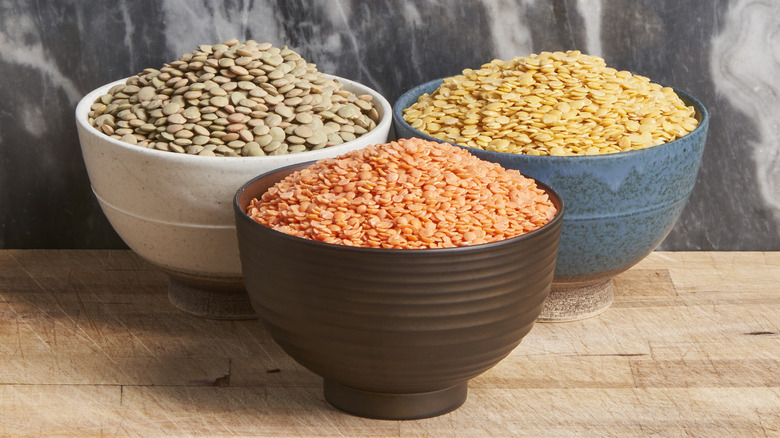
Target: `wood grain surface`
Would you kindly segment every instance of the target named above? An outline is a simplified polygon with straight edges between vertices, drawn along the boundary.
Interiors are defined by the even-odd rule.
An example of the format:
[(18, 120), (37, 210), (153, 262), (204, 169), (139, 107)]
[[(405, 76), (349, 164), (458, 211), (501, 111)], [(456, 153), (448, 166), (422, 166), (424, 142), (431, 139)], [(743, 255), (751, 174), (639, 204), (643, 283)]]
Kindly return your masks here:
[(411, 421), (383, 421), (358, 418), (334, 409), (323, 399), (320, 378), (295, 363), (271, 340), (259, 321), (216, 321), (193, 317), (174, 309), (167, 300), (167, 278), (130, 251), (90, 251), (0, 250), (0, 436), (210, 436), (369, 436), (373, 437), (568, 436), (734, 436), (757, 437), (780, 436), (780, 253), (740, 252), (657, 252), (615, 279), (616, 299), (610, 309), (598, 317), (572, 323), (537, 323), (518, 348), (495, 367), (470, 382), (468, 401), (454, 412), (430, 419)]

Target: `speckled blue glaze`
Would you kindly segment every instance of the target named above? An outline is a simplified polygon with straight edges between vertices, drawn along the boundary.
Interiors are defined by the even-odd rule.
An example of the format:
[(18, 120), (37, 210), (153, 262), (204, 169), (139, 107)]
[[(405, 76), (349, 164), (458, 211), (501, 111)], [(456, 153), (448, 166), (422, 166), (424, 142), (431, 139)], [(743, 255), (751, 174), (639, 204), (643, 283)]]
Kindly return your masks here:
[[(485, 160), (500, 163), (503, 167), (518, 170), (524, 174), (549, 185), (560, 194), (568, 210), (564, 221), (555, 274), (555, 282), (574, 283), (606, 280), (639, 262), (656, 248), (668, 234), (682, 213), (696, 180), (704, 149), (709, 122), (708, 112), (700, 102), (685, 92), (674, 90), (686, 103), (694, 106), (700, 126), (684, 137), (665, 144), (641, 150), (604, 155), (568, 157), (550, 156), (535, 156), (496, 152), (467, 148), (471, 153)], [(394, 104), (393, 119), (397, 138), (417, 137), (442, 142), (413, 128), (403, 120), (403, 110), (416, 102), (421, 94), (434, 92), (443, 82), (439, 79), (422, 84), (403, 94)]]

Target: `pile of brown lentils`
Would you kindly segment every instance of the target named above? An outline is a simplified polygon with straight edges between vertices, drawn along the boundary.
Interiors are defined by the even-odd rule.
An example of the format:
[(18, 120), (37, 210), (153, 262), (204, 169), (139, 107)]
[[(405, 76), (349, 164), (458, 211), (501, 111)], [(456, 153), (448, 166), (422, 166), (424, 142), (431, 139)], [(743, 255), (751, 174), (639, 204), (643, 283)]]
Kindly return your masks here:
[(672, 141), (694, 130), (698, 124), (693, 107), (687, 106), (672, 89), (652, 82), (646, 77), (608, 67), (602, 58), (582, 54), (578, 51), (544, 52), (507, 61), (495, 60), (477, 70), (467, 69), (460, 75), (444, 79), (444, 83), (435, 92), (421, 96), (416, 103), (405, 110), (403, 117), (412, 127), (441, 140), (474, 148), (527, 155), (595, 155), (642, 149)]
[(370, 95), (357, 95), (343, 89), (343, 84), (318, 72), (315, 64), (309, 63), (293, 50), (251, 40), (242, 43), (234, 39), (220, 44), (204, 45), (159, 69), (148, 68), (111, 89), (95, 101), (88, 116), (90, 124), (105, 134), (127, 143), (153, 149), (206, 156), (252, 156), (275, 155), (320, 149), (353, 140), (374, 128), (379, 121), (379, 114)]

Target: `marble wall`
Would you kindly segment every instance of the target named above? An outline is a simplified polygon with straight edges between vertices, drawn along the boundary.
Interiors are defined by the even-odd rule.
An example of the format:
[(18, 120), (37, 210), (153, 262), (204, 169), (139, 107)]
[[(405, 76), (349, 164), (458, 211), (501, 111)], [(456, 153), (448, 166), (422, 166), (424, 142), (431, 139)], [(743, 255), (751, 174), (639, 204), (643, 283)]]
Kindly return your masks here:
[(704, 160), (695, 189), (683, 216), (661, 248), (669, 250), (780, 250), (780, 80), (780, 2), (753, 0), (464, 0), (460, 1), (432, 0), (123, 0), (104, 2), (81, 0), (0, 0), (0, 236), (0, 248), (123, 248), (92, 195), (80, 152), (73, 111), (81, 96), (100, 85), (170, 61), (204, 43), (217, 43), (231, 38), (255, 40), (290, 46), (323, 71), (363, 82), (384, 94), (391, 102), (414, 85), (490, 61), (543, 51), (574, 49), (604, 57), (610, 65), (644, 75), (687, 91), (700, 99), (711, 112), (712, 120)]

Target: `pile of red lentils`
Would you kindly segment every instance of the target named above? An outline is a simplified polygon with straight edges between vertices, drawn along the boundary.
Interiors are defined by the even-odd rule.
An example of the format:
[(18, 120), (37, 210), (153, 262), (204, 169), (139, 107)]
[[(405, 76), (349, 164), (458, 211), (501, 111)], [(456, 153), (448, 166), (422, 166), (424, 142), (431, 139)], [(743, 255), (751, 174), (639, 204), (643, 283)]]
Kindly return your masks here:
[(548, 223), (558, 212), (546, 193), (534, 181), (515, 170), (504, 169), (498, 164), (481, 160), (462, 148), (446, 144), (416, 139), (402, 139), (394, 142), (369, 146), (335, 158), (323, 159), (284, 178), (248, 206), (247, 214), (259, 223), (291, 235), (329, 243), (365, 247), (408, 249), (456, 247), (497, 241), (521, 235), (537, 229)]

